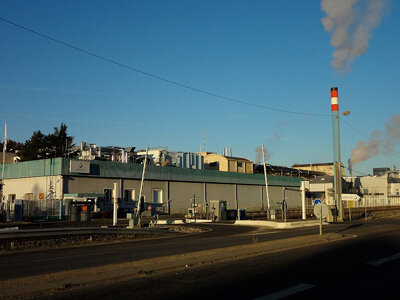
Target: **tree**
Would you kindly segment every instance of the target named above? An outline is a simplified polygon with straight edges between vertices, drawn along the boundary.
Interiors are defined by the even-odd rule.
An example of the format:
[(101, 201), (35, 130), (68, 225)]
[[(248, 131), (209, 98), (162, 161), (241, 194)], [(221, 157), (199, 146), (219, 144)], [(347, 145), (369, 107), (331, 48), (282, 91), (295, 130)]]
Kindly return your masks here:
[(34, 160), (47, 158), (62, 157), (67, 155), (73, 145), (72, 142), (74, 137), (68, 136), (67, 131), (67, 124), (61, 123), (60, 127), (54, 127), (54, 132), (51, 134), (45, 135), (40, 131), (35, 131), (30, 139), (26, 141), (21, 150), (18, 154), (21, 158), (21, 161)]
[(38, 159), (45, 158), (46, 149), (46, 145), (45, 136), (39, 129), (39, 131), (35, 131), (30, 139), (26, 141), (23, 147), (19, 153), (20, 158), (21, 156), (21, 161), (34, 160)]
[(67, 126), (65, 123), (61, 123), (60, 128), (54, 126), (54, 130), (53, 134), (48, 135), (47, 138), (47, 149), (48, 149), (50, 153), (49, 154), (50, 157), (61, 157), (66, 156), (68, 152), (71, 148), (73, 146), (72, 141), (73, 143), (73, 137), (68, 136), (67, 131)]
[[(23, 146), (23, 143), (17, 142), (13, 140), (9, 139), (8, 141), (7, 139), (7, 147), (6, 151), (9, 152), (15, 153), (17, 151), (21, 150)], [(0, 151), (3, 151), (3, 144), (4, 143), (0, 142)]]

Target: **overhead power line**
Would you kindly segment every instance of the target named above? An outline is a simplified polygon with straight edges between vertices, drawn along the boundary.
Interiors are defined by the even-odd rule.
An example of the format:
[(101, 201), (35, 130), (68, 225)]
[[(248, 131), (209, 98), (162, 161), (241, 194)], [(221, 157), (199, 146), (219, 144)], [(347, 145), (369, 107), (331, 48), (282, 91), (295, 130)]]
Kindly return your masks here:
[(341, 118), (341, 120), (354, 130), (361, 135), (367, 138), (368, 139), (370, 139), (370, 137), (362, 132), (352, 125), (347, 121), (343, 118)]
[(370, 174), (367, 174), (356, 170), (352, 168), (349, 168), (343, 165), (344, 168), (350, 171), (361, 174), (361, 175), (370, 176)]
[[(371, 139), (371, 137), (365, 134), (361, 131), (359, 130), (343, 118), (341, 118), (341, 120), (355, 131), (369, 140)], [(385, 145), (381, 143), (378, 143), (378, 146), (382, 147), (390, 151), (394, 152), (398, 154), (400, 154), (400, 153), (392, 148)]]
[(275, 108), (263, 105), (253, 103), (245, 101), (240, 99), (229, 97), (222, 95), (203, 89), (198, 88), (191, 86), (156, 75), (122, 63), (117, 61), (97, 54), (78, 47), (58, 39), (52, 37), (16, 23), (4, 18), (0, 17), (0, 20), (7, 23), (24, 30), (59, 44), (85, 54), (107, 62), (129, 70), (134, 71), (143, 75), (157, 79), (161, 81), (200, 93), (215, 97), (221, 99), (231, 102), (268, 110), (280, 112), (300, 115), (313, 116), (325, 117), (332, 116), (329, 114), (322, 114), (301, 112), (289, 110)]

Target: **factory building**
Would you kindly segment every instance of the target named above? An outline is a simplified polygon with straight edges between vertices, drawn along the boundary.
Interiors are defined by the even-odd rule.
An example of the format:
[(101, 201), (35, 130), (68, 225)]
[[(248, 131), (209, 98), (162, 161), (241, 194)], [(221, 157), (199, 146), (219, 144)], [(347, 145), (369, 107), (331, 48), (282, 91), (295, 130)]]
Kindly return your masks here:
[[(309, 178), (314, 178), (318, 176), (324, 176), (325, 174), (324, 172), (320, 172), (307, 170), (303, 170), (291, 168), (283, 166), (272, 165), (267, 163), (265, 167), (267, 174), (282, 176), (298, 177)], [(254, 165), (254, 173), (257, 174), (264, 174), (264, 166), (262, 165)]]
[[(154, 165), (161, 166), (169, 166), (181, 168), (195, 169), (200, 170), (204, 168), (204, 159), (201, 155), (197, 153), (168, 151), (165, 147), (160, 149), (152, 149), (148, 150), (148, 158), (150, 163)], [(139, 160), (144, 160), (145, 155), (147, 151), (141, 151), (136, 153)]]
[(379, 172), (380, 176), (365, 176), (353, 178), (349, 178), (355, 183), (355, 187), (366, 201), (372, 205), (370, 206), (383, 206), (400, 205), (400, 172), (387, 170), (386, 172)]
[[(324, 173), (325, 175), (334, 176), (334, 167), (333, 163), (311, 163), (309, 164), (296, 164), (292, 165), (292, 168), (296, 169), (320, 172)], [(341, 172), (342, 176), (345, 176), (345, 168), (343, 164), (341, 162)]]
[[(325, 203), (329, 205), (334, 205), (334, 176), (319, 176), (314, 178), (309, 181), (308, 186), (307, 198), (312, 199), (310, 200), (321, 199)], [(342, 177), (342, 193), (351, 193), (351, 184)]]
[(89, 144), (85, 142), (81, 142), (79, 147), (77, 146), (72, 147), (70, 155), (77, 158), (81, 160), (106, 160), (126, 163), (130, 163), (135, 162), (136, 157), (135, 152), (135, 147), (129, 147), (125, 148), (113, 146), (101, 147), (94, 144)]
[[(384, 206), (396, 206), (400, 205), (400, 171), (381, 168), (375, 173), (380, 175), (369, 176), (349, 177), (342, 177), (342, 194), (357, 194), (361, 199), (357, 201), (344, 201), (344, 207), (361, 207), (365, 206), (369, 207)], [(309, 181), (308, 185), (309, 185), (307, 197), (311, 199), (323, 199), (327, 204), (332, 205), (334, 204), (333, 182), (334, 180), (333, 176), (320, 176)]]
[[(94, 160), (86, 161), (63, 158), (57, 158), (16, 163), (5, 166), (4, 194), (7, 202), (11, 205), (21, 200), (33, 202), (52, 202), (53, 208), (60, 202), (65, 213), (72, 202), (87, 201), (92, 201), (94, 210), (111, 210), (113, 188), (116, 183), (120, 208), (133, 208), (138, 200), (143, 165)], [(244, 209), (248, 211), (258, 211), (267, 207), (264, 175), (232, 172), (222, 172), (211, 170), (199, 170), (171, 167), (160, 167), (153, 165), (147, 165), (143, 193), (145, 200), (157, 213), (174, 214), (185, 214), (195, 198), (198, 209), (206, 211), (211, 200), (222, 200), (227, 202), (227, 209)], [(292, 177), (268, 176), (270, 204), (278, 209), (278, 203), (282, 201), (284, 196), (290, 208), (301, 208), (301, 195), (300, 190), (301, 178)], [(291, 189), (285, 191), (285, 187)]]
[(253, 174), (253, 162), (245, 158), (236, 157), (228, 156), (210, 152), (199, 152), (204, 157), (205, 169), (216, 170), (226, 172), (231, 172), (244, 173)]

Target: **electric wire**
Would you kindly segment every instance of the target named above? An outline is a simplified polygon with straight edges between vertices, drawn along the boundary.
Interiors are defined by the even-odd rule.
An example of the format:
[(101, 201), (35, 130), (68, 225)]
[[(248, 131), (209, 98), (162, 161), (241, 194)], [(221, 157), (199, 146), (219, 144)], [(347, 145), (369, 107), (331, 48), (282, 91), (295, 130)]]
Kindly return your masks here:
[[(222, 95), (206, 90), (198, 88), (162, 77), (119, 62), (78, 47), (58, 39), (52, 37), (6, 19), (0, 16), (0, 20), (4, 22), (54, 42), (69, 48), (104, 61), (118, 66), (141, 74), (174, 85), (200, 93), (232, 102), (245, 105), (269, 110), (286, 113), (310, 116), (331, 117), (331, 114), (323, 114), (309, 113), (287, 110), (270, 107), (268, 106), (251, 103), (243, 100)], [(371, 138), (362, 132), (345, 120), (341, 118), (344, 123), (361, 135), (369, 139)], [(381, 144), (378, 145), (394, 152), (399, 153), (393, 149)], [(369, 175), (364, 173), (351, 169), (355, 172), (364, 175)]]
[(370, 174), (368, 174), (355, 170), (356, 169), (346, 167), (343, 165), (344, 168), (350, 171), (358, 173), (365, 176), (370, 176)]
[(342, 117), (341, 120), (345, 123), (350, 127), (361, 135), (367, 138), (368, 139), (370, 139), (370, 137), (362, 132), (352, 125)]
[[(361, 135), (365, 137), (369, 140), (372, 138), (370, 137), (359, 130), (343, 118), (340, 119), (347, 125), (357, 132)], [(396, 150), (381, 143), (378, 143), (378, 146), (385, 148), (390, 151), (394, 152), (398, 154), (400, 154), (400, 152), (396, 151)]]
[(89, 51), (52, 37), (11, 21), (0, 16), (0, 20), (4, 22), (14, 26), (61, 45), (85, 54), (118, 66), (141, 74), (177, 86), (200, 93), (231, 102), (268, 110), (279, 112), (301, 115), (310, 116), (327, 117), (332, 115), (328, 114), (322, 114), (301, 112), (281, 109), (249, 102), (239, 99), (226, 96), (209, 91), (204, 89), (198, 88), (176, 81), (171, 80), (167, 78), (144, 71), (135, 67), (129, 66), (120, 62), (116, 60), (105, 57)]

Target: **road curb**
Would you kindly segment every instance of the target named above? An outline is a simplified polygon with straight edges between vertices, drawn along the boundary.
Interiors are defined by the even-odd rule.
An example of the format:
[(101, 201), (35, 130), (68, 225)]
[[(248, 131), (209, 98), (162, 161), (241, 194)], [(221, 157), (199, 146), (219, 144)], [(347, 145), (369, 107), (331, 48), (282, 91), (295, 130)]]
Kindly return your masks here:
[[(246, 226), (254, 226), (269, 227), (275, 229), (286, 229), (297, 228), (315, 226), (319, 226), (320, 224), (320, 220), (298, 221), (280, 222), (276, 221), (258, 220), (238, 220), (233, 224), (235, 225)], [(330, 224), (324, 221), (323, 224), (324, 226)]]

